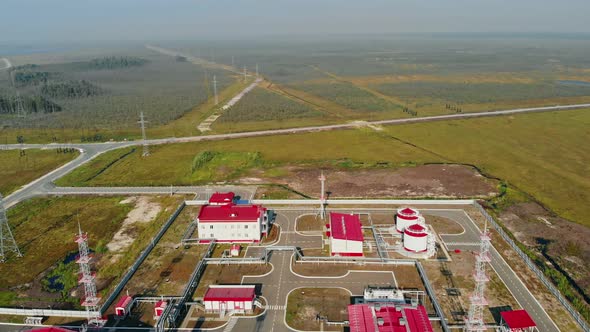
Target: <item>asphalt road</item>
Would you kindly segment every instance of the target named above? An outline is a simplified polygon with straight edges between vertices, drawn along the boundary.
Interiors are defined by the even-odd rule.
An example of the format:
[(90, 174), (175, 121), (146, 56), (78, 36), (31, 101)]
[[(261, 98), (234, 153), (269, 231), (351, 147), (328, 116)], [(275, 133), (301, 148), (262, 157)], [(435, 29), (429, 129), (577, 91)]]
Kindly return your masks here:
[[(490, 265), (500, 278), (517, 301), (531, 316), (537, 325), (540, 331), (549, 332), (556, 332), (561, 331), (559, 329), (540, 304), (534, 297), (529, 290), (498, 252), (493, 246), (494, 239), (492, 239), (492, 247), (490, 251), (491, 260)], [(459, 223), (466, 231), (460, 235), (440, 235), (447, 246), (449, 250), (459, 249), (466, 251), (478, 251), (481, 231), (463, 211), (453, 210), (424, 210), (424, 214), (434, 215), (449, 218)]]
[[(217, 140), (221, 140), (252, 137), (335, 130), (349, 129), (367, 125), (388, 125), (456, 119), (461, 119), (535, 112), (565, 110), (590, 107), (590, 104), (569, 105), (527, 108), (488, 112), (455, 114), (436, 116), (413, 118), (376, 121), (359, 123), (359, 122), (334, 125), (318, 126), (312, 126), (299, 128), (270, 130), (223, 134), (173, 138), (155, 139), (144, 141), (150, 145)], [(31, 197), (44, 194), (50, 189), (52, 182), (74, 169), (104, 152), (114, 149), (130, 146), (136, 146), (144, 144), (142, 140), (134, 141), (78, 144), (10, 144), (0, 146), (1, 149), (28, 149), (32, 148), (43, 149), (62, 147), (76, 148), (82, 151), (79, 157), (60, 168), (38, 179), (21, 189), (5, 198), (5, 206), (9, 207)]]
[(10, 61), (6, 58), (0, 58), (0, 61), (4, 62), (5, 65), (2, 67), (0, 67), (0, 70), (8, 69), (12, 67), (12, 65)]

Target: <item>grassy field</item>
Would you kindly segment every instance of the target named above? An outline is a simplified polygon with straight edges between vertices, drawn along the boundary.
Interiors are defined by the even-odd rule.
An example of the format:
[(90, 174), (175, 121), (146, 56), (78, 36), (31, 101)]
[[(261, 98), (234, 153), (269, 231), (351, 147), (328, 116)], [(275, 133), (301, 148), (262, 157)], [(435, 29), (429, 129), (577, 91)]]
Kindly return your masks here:
[[(137, 151), (113, 165), (100, 175), (87, 182), (84, 178), (94, 170), (101, 169), (106, 163), (120, 155), (120, 151), (109, 152), (61, 180), (60, 184), (85, 185), (146, 185), (193, 184), (208, 180), (212, 182), (228, 180), (227, 174), (243, 174), (248, 168), (271, 169), (279, 165), (309, 163), (362, 167), (374, 166), (377, 162), (387, 162), (389, 166), (400, 166), (433, 162), (466, 163), (476, 165), (487, 174), (506, 180), (510, 184), (530, 194), (563, 217), (588, 225), (590, 214), (585, 204), (589, 199), (590, 183), (587, 177), (590, 153), (589, 147), (580, 143), (580, 139), (589, 136), (590, 113), (586, 110), (575, 110), (504, 117), (438, 122), (386, 127), (384, 131), (374, 131), (366, 129), (243, 139), (217, 142), (180, 144), (154, 147), (150, 158), (141, 158)], [(233, 152), (226, 170), (219, 176), (209, 168), (208, 178), (199, 171), (193, 173), (192, 162), (201, 151), (214, 151)], [(241, 166), (249, 153), (260, 153), (261, 162), (245, 167)], [(222, 164), (213, 162), (212, 166), (220, 171), (224, 170)], [(241, 170), (237, 173), (231, 173), (237, 169)], [(162, 169), (163, 164), (170, 165)]]
[(11, 287), (32, 282), (50, 267), (65, 259), (68, 254), (77, 250), (77, 245), (73, 240), (78, 228), (78, 221), (84, 230), (90, 234), (90, 247), (94, 249), (107, 243), (120, 227), (120, 223), (131, 209), (131, 206), (119, 204), (121, 197), (106, 197), (84, 198), (65, 197), (61, 198), (36, 198), (21, 204), (8, 211), (8, 217), (13, 233), (23, 255), (22, 258), (11, 258), (0, 266), (0, 283), (2, 291), (6, 291)]
[[(160, 211), (151, 222), (137, 222), (123, 226), (123, 222), (130, 211), (138, 211), (145, 208), (131, 201), (123, 202), (123, 197), (66, 197), (36, 198), (16, 206), (7, 213), (16, 240), (23, 254), (21, 258), (12, 257), (5, 263), (0, 266), (0, 295), (6, 305), (18, 303), (37, 308), (45, 302), (68, 302), (71, 297), (75, 306), (78, 300), (69, 294), (77, 285), (76, 275), (78, 268), (69, 255), (77, 252), (77, 245), (73, 240), (80, 224), (84, 232), (89, 233), (89, 246), (95, 256), (93, 268), (97, 270), (98, 290), (105, 297), (117, 280), (128, 268), (183, 198), (165, 196), (148, 199), (150, 203), (160, 206)], [(112, 251), (114, 237), (122, 228), (125, 236), (131, 236), (132, 242), (122, 251)], [(47, 285), (53, 279), (64, 286), (56, 291), (47, 290)], [(56, 298), (55, 292), (62, 293)]]
[(257, 87), (245, 96), (234, 106), (222, 113), (221, 117), (216, 121), (221, 122), (263, 121), (268, 120), (278, 120), (294, 118), (311, 117), (321, 115), (307, 105), (287, 98), (263, 88)]
[(22, 186), (34, 180), (73, 159), (79, 155), (78, 151), (70, 153), (57, 153), (56, 150), (26, 150), (25, 155), (21, 156), (21, 150), (5, 150), (0, 152), (0, 193), (5, 196)]
[[(285, 316), (286, 322), (290, 327), (302, 330), (321, 330), (320, 322), (316, 320), (316, 315), (320, 315), (332, 321), (342, 321), (347, 319), (347, 306), (350, 302), (351, 294), (347, 290), (339, 288), (297, 288), (289, 294)], [(342, 327), (336, 326), (323, 325), (323, 330), (333, 330), (340, 331)]]
[[(118, 159), (125, 152), (116, 150), (104, 154), (57, 181), (58, 185), (93, 186), (112, 185), (116, 186), (133, 185), (186, 185), (222, 181), (230, 181), (237, 176), (256, 169), (271, 171), (278, 166), (291, 163), (349, 167), (371, 166), (379, 162), (390, 163), (394, 166), (402, 166), (411, 163), (435, 162), (440, 159), (434, 155), (415, 149), (371, 130), (361, 129), (346, 131), (325, 132), (297, 135), (288, 135), (237, 140), (204, 142), (155, 146), (150, 149), (151, 154), (150, 158), (141, 158), (141, 151), (137, 150), (105, 169), (114, 159)], [(205, 151), (212, 152), (213, 157), (196, 168), (193, 167), (195, 158)], [(103, 171), (99, 176), (93, 175)]]

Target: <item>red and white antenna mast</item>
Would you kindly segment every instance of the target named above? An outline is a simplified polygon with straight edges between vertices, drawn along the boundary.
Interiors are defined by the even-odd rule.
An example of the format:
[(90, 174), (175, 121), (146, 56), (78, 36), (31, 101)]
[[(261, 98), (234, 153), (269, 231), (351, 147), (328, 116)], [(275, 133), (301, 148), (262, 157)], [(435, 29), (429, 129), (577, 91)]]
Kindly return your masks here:
[(92, 258), (89, 252), (88, 241), (88, 237), (87, 233), (83, 233), (79, 224), (79, 232), (74, 241), (78, 244), (79, 251), (79, 255), (76, 261), (79, 265), (80, 269), (79, 278), (78, 282), (84, 286), (85, 295), (81, 305), (85, 307), (87, 313), (88, 325), (92, 327), (102, 327), (107, 322), (101, 318), (100, 312), (98, 306), (100, 299), (97, 294), (95, 279), (95, 273), (90, 270), (90, 262)]
[(484, 230), (480, 237), (481, 240), (479, 253), (476, 256), (475, 269), (473, 274), (475, 281), (475, 289), (470, 298), (470, 307), (467, 318), (465, 320), (465, 330), (470, 332), (473, 331), (483, 331), (487, 330), (483, 317), (484, 307), (488, 305), (487, 299), (485, 297), (485, 291), (489, 278), (486, 272), (486, 265), (491, 261), (489, 252), (490, 246), (490, 236), (486, 223)]
[(320, 205), (320, 217), (325, 220), (326, 214), (326, 197), (325, 184), (326, 178), (322, 172), (319, 178), (319, 179), (321, 183)]

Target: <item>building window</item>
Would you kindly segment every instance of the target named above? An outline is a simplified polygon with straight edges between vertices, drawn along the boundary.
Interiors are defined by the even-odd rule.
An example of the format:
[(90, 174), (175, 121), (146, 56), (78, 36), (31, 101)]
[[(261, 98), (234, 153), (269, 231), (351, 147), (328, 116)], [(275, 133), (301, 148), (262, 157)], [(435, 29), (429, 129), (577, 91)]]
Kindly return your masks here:
[(214, 238), (214, 234), (210, 234), (210, 237), (213, 238)]
[(212, 225), (210, 225), (210, 229), (213, 229), (215, 227)]
[(246, 225), (245, 224), (244, 229), (248, 229), (248, 225)]

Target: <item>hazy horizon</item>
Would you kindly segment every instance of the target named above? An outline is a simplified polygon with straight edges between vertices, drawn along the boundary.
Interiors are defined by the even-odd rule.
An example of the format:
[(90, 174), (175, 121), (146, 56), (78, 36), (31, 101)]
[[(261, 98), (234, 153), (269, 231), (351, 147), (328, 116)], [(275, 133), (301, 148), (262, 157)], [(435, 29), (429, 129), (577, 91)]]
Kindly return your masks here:
[(0, 34), (0, 42), (70, 42), (93, 41), (131, 41), (217, 39), (232, 40), (261, 38), (337, 36), (356, 35), (423, 34), (468, 34), (475, 33), (500, 34), (510, 38), (511, 33), (528, 34), (584, 35), (590, 33), (590, 24), (586, 19), (586, 13), (590, 12), (590, 2), (581, 0), (569, 0), (562, 2), (543, 0), (521, 0), (517, 2), (505, 0), (491, 0), (480, 2), (465, 0), (428, 1), (422, 0), (411, 1), (371, 0), (367, 1), (335, 0), (314, 1), (310, 0), (263, 0), (255, 1), (233, 0), (173, 0), (169, 1), (143, 0), (105, 0), (95, 3), (61, 0), (46, 1), (42, 0), (4, 0), (0, 17), (0, 31), (11, 32)]

